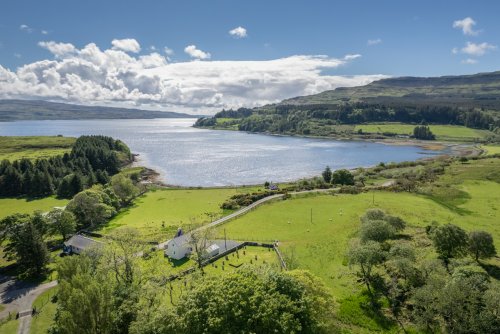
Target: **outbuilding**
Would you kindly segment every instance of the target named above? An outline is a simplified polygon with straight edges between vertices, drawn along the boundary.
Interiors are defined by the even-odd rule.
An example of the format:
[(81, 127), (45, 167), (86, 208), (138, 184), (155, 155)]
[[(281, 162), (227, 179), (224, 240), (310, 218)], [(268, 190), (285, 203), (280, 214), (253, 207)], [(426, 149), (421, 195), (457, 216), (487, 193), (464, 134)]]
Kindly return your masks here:
[(94, 247), (100, 247), (102, 244), (102, 242), (98, 241), (82, 235), (78, 234), (73, 236), (65, 242), (64, 241), (63, 252), (67, 254), (81, 254), (85, 250)]

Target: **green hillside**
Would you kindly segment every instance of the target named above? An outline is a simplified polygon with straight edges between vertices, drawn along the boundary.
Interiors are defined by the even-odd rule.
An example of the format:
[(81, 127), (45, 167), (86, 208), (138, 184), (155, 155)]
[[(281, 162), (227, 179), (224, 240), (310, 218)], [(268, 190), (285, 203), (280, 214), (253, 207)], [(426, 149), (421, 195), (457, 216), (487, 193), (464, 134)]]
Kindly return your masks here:
[[(251, 109), (223, 110), (212, 117), (198, 120), (195, 126), (221, 129), (298, 135), (350, 138), (365, 138), (380, 139), (402, 135), (412, 137), (414, 127), (423, 124), (450, 127), (441, 129), (433, 138), (440, 140), (465, 141), (500, 141), (500, 71), (471, 75), (435, 77), (431, 78), (406, 77), (383, 79), (364, 86), (345, 88), (339, 88), (313, 95), (291, 98), (276, 104)], [(395, 129), (393, 124), (403, 124), (403, 129)]]

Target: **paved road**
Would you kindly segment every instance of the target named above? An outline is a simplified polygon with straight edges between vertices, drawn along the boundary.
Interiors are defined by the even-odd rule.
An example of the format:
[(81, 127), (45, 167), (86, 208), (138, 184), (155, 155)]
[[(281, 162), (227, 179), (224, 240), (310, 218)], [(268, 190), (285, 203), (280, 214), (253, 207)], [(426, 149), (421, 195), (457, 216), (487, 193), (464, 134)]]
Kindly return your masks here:
[[(32, 311), (32, 305), (35, 299), (43, 292), (57, 285), (57, 281), (54, 281), (40, 285), (19, 281), (11, 277), (5, 276), (0, 276), (0, 303), (4, 305), (5, 309), (0, 314), (0, 320), (6, 317), (10, 314), (14, 316), (17, 312)], [(25, 312), (29, 314), (19, 318), (19, 323), (18, 334), (29, 334), (31, 321), (31, 313)]]

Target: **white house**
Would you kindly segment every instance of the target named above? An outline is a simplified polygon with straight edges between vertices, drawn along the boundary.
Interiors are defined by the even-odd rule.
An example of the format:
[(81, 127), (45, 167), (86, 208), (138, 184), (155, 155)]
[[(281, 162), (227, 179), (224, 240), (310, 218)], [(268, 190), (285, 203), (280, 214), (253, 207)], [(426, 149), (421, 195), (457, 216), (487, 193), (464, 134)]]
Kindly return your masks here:
[(100, 247), (103, 243), (79, 234), (73, 236), (68, 240), (64, 243), (63, 252), (69, 254), (80, 254), (85, 250), (91, 247)]
[(176, 235), (173, 239), (168, 240), (165, 247), (164, 255), (176, 260), (179, 260), (189, 255), (192, 251), (192, 247), (189, 243), (190, 239), (190, 234), (184, 234), (180, 228)]

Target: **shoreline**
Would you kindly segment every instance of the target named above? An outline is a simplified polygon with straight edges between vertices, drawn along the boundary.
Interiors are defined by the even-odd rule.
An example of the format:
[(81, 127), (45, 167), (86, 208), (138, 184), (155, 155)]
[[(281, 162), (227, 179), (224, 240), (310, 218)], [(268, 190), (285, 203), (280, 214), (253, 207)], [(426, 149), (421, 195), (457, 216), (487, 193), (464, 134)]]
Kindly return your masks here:
[[(336, 138), (320, 136), (301, 136), (278, 134), (266, 133), (248, 132), (246, 133), (283, 137), (292, 137), (318, 139), (326, 139), (336, 141), (356, 141), (377, 143), (379, 144), (397, 146), (410, 146), (419, 147), (428, 151), (438, 151), (449, 150), (449, 153), (439, 154), (420, 158), (410, 161), (420, 161), (418, 160), (428, 161), (446, 157), (479, 156), (485, 153), (484, 149), (479, 148), (477, 143), (444, 142), (440, 141), (427, 141), (411, 139), (392, 139), (388, 138), (384, 139), (342, 138)], [(128, 167), (140, 167), (144, 169), (141, 175), (143, 184), (153, 185), (161, 188), (176, 189), (223, 189), (253, 187), (264, 184), (249, 184), (237, 185), (215, 186), (185, 186), (166, 183), (161, 180), (161, 173), (147, 166), (141, 158), (139, 153), (132, 153), (133, 158)], [(275, 182), (282, 184), (293, 183), (305, 178), (299, 178), (281, 182)], [(199, 129), (203, 129), (225, 131), (235, 131), (237, 130), (202, 128)], [(352, 171), (362, 167), (361, 166), (350, 169)], [(374, 165), (361, 168), (372, 168)], [(310, 178), (318, 175), (311, 175)]]

